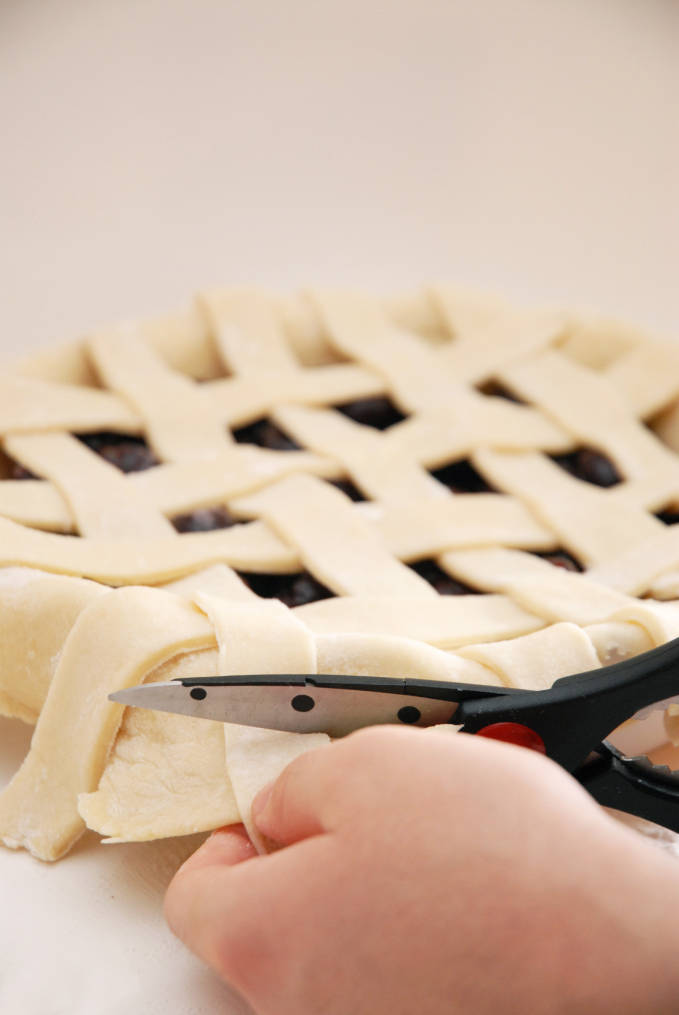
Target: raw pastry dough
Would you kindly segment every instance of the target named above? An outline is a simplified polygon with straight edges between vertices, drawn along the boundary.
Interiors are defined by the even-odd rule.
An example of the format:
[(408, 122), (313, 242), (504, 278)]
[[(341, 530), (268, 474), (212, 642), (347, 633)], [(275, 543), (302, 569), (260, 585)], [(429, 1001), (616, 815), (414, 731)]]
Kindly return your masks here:
[[(299, 752), (328, 741), (324, 735), (294, 736), (121, 707), (106, 698), (115, 688), (181, 676), (275, 671), (365, 673), (541, 688), (561, 676), (633, 655), (679, 635), (679, 528), (669, 525), (679, 504), (679, 355), (676, 348), (612, 322), (595, 322), (572, 314), (518, 311), (497, 301), (443, 286), (385, 301), (354, 293), (320, 292), (288, 299), (241, 291), (208, 291), (189, 312), (103, 331), (57, 352), (43, 353), (0, 377), (0, 688), (0, 712), (37, 724), (29, 755), (0, 798), (0, 840), (47, 860), (63, 855), (88, 823), (111, 842), (185, 834), (245, 819), (255, 792)], [(125, 476), (77, 437), (110, 433), (147, 440), (160, 465)], [(225, 509), (235, 524), (220, 531), (178, 533), (171, 519), (205, 509)], [(622, 480), (605, 489), (572, 464), (595, 449)], [(265, 597), (265, 581), (294, 582), (297, 574), (309, 602), (292, 608)], [(274, 435), (268, 447), (258, 446), (261, 419)], [(453, 582), (467, 584), (463, 595), (442, 595)], [(38, 478), (12, 478), (12, 462)], [(656, 434), (643, 422), (657, 416)]]

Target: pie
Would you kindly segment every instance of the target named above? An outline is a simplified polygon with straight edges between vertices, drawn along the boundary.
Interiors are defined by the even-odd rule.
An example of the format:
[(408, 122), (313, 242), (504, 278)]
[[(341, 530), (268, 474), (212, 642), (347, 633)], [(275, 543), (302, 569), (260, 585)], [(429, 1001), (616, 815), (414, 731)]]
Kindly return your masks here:
[(353, 292), (311, 292), (284, 299), (250, 291), (207, 291), (184, 313), (111, 328), (14, 366), (0, 376), (0, 645), (0, 714), (36, 724), (30, 752), (0, 799), (0, 840), (49, 861), (62, 856), (88, 825), (110, 841), (144, 840), (208, 830), (247, 818), (251, 795), (291, 757), (328, 738), (268, 732), (120, 706), (107, 700), (109, 692), (145, 681), (246, 672), (323, 672), (449, 679), (539, 689), (561, 676), (629, 657), (679, 635), (679, 444), (679, 348), (617, 323), (549, 310), (519, 310), (494, 299), (440, 286), (408, 296), (384, 300)]

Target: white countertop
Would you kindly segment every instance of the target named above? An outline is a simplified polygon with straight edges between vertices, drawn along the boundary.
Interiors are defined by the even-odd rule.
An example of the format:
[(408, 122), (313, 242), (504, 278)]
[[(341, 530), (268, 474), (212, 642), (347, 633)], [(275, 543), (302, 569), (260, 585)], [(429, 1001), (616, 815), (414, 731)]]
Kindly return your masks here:
[[(445, 279), (506, 293), (522, 301), (600, 309), (668, 334), (679, 331), (676, 289), (679, 264), (679, 139), (675, 114), (679, 104), (679, 6), (671, 0), (426, 0), (415, 2), (260, 0), (238, 5), (214, 0), (53, 0), (48, 4), (5, 0), (0, 9), (1, 223), (0, 359), (124, 318), (181, 307), (201, 284), (253, 283), (275, 288), (348, 283), (387, 291)], [(125, 1015), (132, 1010), (165, 1015), (233, 1015), (245, 1010), (173, 940), (159, 916), (163, 889), (187, 843), (101, 847), (88, 835), (70, 857), (53, 867), (0, 850), (0, 1009), (8, 1015)], [(0, 785), (9, 778), (29, 743), (23, 726), (0, 720)]]

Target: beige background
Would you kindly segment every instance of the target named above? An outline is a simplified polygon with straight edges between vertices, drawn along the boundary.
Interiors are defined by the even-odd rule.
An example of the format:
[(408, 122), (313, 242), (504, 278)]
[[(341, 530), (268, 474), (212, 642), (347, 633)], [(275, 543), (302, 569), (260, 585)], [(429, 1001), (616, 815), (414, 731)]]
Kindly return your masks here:
[[(679, 6), (674, 0), (364, 0), (360, 2), (165, 0), (3, 0), (0, 4), (0, 279), (0, 359), (73, 335), (113, 319), (173, 308), (204, 283), (250, 282), (278, 288), (317, 282), (395, 289), (436, 277), (496, 289), (526, 300), (600, 308), (668, 333), (679, 331), (676, 279), (679, 266), (679, 137), (677, 133)], [(100, 848), (87, 838), (72, 857), (52, 869), (21, 855), (0, 852), (0, 1010), (16, 1015), (115, 1015), (133, 1010), (176, 1015), (239, 1011), (215, 980), (173, 942), (158, 915), (162, 889), (183, 845)], [(29, 740), (22, 727), (0, 723), (0, 783), (9, 778)]]

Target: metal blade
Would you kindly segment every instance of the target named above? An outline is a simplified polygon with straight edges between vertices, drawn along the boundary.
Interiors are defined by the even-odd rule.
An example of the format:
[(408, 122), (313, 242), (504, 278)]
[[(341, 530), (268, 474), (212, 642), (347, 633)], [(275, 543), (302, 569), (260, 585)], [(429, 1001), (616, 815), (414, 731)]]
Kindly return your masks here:
[(318, 686), (301, 682), (294, 684), (243, 684), (243, 677), (236, 677), (233, 684), (197, 681), (194, 677), (184, 685), (181, 679), (144, 685), (115, 692), (108, 698), (122, 704), (231, 723), (299, 733), (324, 732), (333, 737), (340, 737), (365, 726), (392, 723), (424, 727), (452, 721), (458, 702), (412, 694)]

